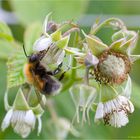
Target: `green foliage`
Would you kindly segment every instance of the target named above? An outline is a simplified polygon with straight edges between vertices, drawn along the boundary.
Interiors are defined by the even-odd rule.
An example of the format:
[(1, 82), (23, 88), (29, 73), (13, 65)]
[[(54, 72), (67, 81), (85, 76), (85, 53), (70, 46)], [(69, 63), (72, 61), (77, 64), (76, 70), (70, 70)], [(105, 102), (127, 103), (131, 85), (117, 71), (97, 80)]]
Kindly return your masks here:
[(13, 37), (10, 29), (4, 22), (0, 22), (0, 39), (2, 39), (2, 38), (7, 40), (8, 41), (12, 41), (13, 39)]
[(0, 39), (0, 59), (7, 59), (9, 55), (10, 55), (13, 50), (13, 48), (11, 42), (6, 41), (2, 39)]
[[(13, 7), (13, 8), (21, 22), (25, 24), (29, 24), (32, 22), (40, 20), (40, 21), (43, 20), (47, 13), (53, 12), (53, 19), (57, 21), (60, 21), (72, 19), (74, 18), (75, 19), (79, 18), (79, 17), (85, 10), (87, 6), (88, 2), (87, 0), (75, 0), (77, 1), (69, 0), (51, 0), (40, 0), (42, 1), (37, 0), (31, 1), (33, 0), (27, 0), (29, 1), (23, 0), (22, 1), (16, 0), (12, 0), (11, 3)], [(76, 9), (76, 13), (75, 11)]]
[(14, 41), (12, 34), (12, 33), (10, 29), (4, 22), (0, 22), (0, 59), (7, 59), (10, 53), (12, 52), (13, 48), (13, 39)]
[(8, 69), (7, 78), (8, 82), (7, 80), (8, 84), (7, 83), (8, 88), (9, 88), (21, 85), (22, 84), (25, 82), (25, 77), (23, 72), (23, 68), (25, 64), (26, 60), (26, 58), (24, 54), (25, 53), (21, 51), (22, 48), (19, 49), (21, 50), (14, 51), (14, 52), (11, 57), (10, 56), (7, 63)]
[[(54, 19), (61, 21), (64, 20), (79, 17), (80, 13), (84, 11), (87, 4), (86, 0), (67, 1), (53, 0), (54, 1), (48, 0), (44, 1), (34, 0), (35, 1), (29, 0), (21, 0), (23, 1), (15, 0), (10, 0), (11, 4), (15, 10), (15, 12), (19, 19), (22, 24), (29, 24), (35, 21), (42, 20), (48, 12), (52, 11)], [(93, 121), (93, 113), (90, 114), (92, 119), (90, 127), (88, 124), (84, 124), (84, 126), (80, 126), (76, 124), (77, 127), (80, 127), (81, 137), (83, 140), (90, 139), (121, 139), (134, 138), (139, 138), (139, 132), (140, 126), (135, 124), (139, 124), (139, 117), (140, 113), (139, 108), (140, 108), (139, 93), (140, 90), (139, 85), (140, 81), (139, 77), (140, 63), (136, 62), (134, 66), (133, 65), (132, 77), (134, 81), (138, 81), (136, 85), (133, 81), (132, 101), (137, 108), (130, 119), (130, 123), (127, 126), (120, 129), (115, 129), (102, 125), (95, 125)], [(7, 59), (8, 56), (12, 54), (12, 55), (8, 61), (11, 63), (10, 67), (18, 67), (19, 69), (10, 68), (13, 75), (17, 75), (14, 73), (19, 73), (17, 78), (21, 79), (21, 83), (23, 83), (25, 79), (23, 77), (23, 66), (26, 61), (26, 59), (22, 50), (22, 45), (17, 51), (15, 46), (12, 41), (11, 32), (7, 30), (5, 25), (1, 24), (0, 27), (5, 28), (0, 35), (0, 69), (1, 76), (0, 81), (1, 89), (0, 87), (1, 100), (0, 98), (1, 103), (0, 111), (1, 109), (0, 116), (1, 114), (0, 124), (5, 113), (3, 105), (3, 99), (4, 93), (6, 86), (6, 61), (1, 60), (2, 59)], [(131, 2), (125, 1), (91, 1), (87, 9), (89, 13), (96, 14), (94, 13), (101, 14), (101, 19), (103, 14), (125, 14), (139, 14), (140, 12), (139, 4), (140, 2), (136, 1)], [(64, 116), (68, 118), (72, 118), (74, 113), (74, 106), (67, 90), (66, 92), (54, 97), (57, 110), (60, 116)], [(49, 117), (48, 112), (43, 116), (43, 129), (41, 134), (38, 138), (35, 131), (30, 135), (29, 139), (48, 139), (53, 138), (53, 134), (50, 135), (47, 125)], [(32, 50), (32, 45), (35, 39), (39, 34), (35, 31), (30, 30), (25, 36), (24, 43), (28, 53), (30, 54)], [(20, 139), (20, 137), (14, 133), (10, 128), (4, 133), (0, 132), (0, 139)], [(104, 41), (108, 42), (108, 33), (111, 33), (105, 28), (102, 33), (103, 43)], [(9, 86), (12, 87), (20, 83), (15, 83), (16, 79), (13, 77), (14, 81), (9, 82)], [(72, 135), (68, 135), (68, 139), (76, 139)], [(22, 40), (21, 35), (20, 37), (18, 33), (14, 36), (19, 36), (20, 40)], [(136, 53), (140, 52), (139, 47), (137, 47)], [(18, 52), (19, 56), (15, 58), (14, 55)], [(13, 96), (14, 92), (11, 92), (10, 95)], [(38, 27), (38, 31), (42, 31)], [(20, 62), (17, 60), (23, 60)], [(14, 54), (11, 52), (14, 51)]]
[(32, 48), (34, 43), (40, 36), (42, 32), (41, 24), (39, 23), (34, 23), (29, 26), (27, 28), (24, 35), (24, 45), (28, 55), (32, 53)]
[[(17, 45), (17, 48), (13, 50), (13, 51), (8, 60), (8, 64), (7, 62), (8, 68), (8, 73), (7, 77), (8, 83), (8, 88), (9, 88), (21, 85), (26, 82), (24, 81), (26, 80), (24, 74), (24, 66), (27, 61), (27, 59), (25, 55), (23, 50), (22, 45), (15, 44)], [(32, 53), (32, 47), (36, 39), (40, 36), (41, 32), (41, 25), (39, 23), (35, 23), (31, 25), (26, 29), (24, 36), (24, 45), (28, 55)]]

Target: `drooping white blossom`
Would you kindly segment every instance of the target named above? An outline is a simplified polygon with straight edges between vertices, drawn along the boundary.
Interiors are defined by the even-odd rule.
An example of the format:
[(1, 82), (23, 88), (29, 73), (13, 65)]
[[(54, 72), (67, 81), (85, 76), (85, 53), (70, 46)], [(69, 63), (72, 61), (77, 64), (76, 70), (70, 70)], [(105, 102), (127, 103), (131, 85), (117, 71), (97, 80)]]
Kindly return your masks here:
[(36, 118), (38, 121), (38, 136), (41, 131), (42, 126), (41, 117), (43, 113), (43, 111), (40, 105), (39, 104), (35, 107), (30, 108), (24, 96), (22, 89), (20, 88), (18, 92), (14, 101), (13, 106), (10, 106), (8, 103), (8, 92), (6, 92), (5, 97), (6, 106), (9, 106), (7, 112), (7, 113), (4, 118), (2, 122), (1, 127), (2, 131), (3, 131), (11, 125), (15, 133), (19, 134), (22, 138), (26, 138), (30, 134), (32, 130), (34, 130), (36, 122)]
[(2, 123), (2, 126), (1, 127), (3, 132), (11, 123), (11, 125), (13, 128), (15, 132), (16, 133), (20, 135), (24, 138), (26, 138), (34, 128), (35, 126), (36, 118), (32, 110), (23, 111), (19, 110), (14, 110), (12, 109), (8, 111)]
[(134, 107), (130, 100), (123, 96), (119, 95), (116, 98), (102, 103), (102, 102), (99, 103), (96, 110), (95, 118), (95, 122), (97, 122), (101, 120), (103, 120), (105, 124), (111, 125), (111, 126), (119, 128), (126, 125), (129, 121), (128, 116), (128, 114), (133, 113), (134, 109)]

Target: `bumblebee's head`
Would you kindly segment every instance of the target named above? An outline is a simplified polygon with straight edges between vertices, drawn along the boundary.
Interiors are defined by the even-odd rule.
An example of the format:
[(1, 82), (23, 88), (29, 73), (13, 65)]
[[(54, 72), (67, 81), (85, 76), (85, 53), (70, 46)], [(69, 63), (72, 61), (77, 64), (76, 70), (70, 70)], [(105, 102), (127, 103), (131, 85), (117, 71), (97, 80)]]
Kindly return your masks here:
[(40, 56), (39, 58), (38, 54), (32, 54), (29, 58), (29, 62), (31, 63), (35, 63), (39, 61), (40, 60)]

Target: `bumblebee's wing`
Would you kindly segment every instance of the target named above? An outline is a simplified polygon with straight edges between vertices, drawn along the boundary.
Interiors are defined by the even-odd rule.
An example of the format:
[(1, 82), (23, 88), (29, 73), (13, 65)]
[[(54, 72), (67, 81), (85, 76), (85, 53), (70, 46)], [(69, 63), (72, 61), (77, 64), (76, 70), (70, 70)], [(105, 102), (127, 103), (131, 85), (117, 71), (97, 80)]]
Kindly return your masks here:
[(44, 80), (47, 80), (45, 82), (44, 89), (43, 89), (45, 94), (44, 94), (46, 97), (51, 95), (55, 95), (58, 94), (62, 86), (60, 82), (52, 76), (48, 75), (47, 74)]
[(41, 93), (39, 93), (38, 89), (36, 87), (38, 83), (36, 82), (39, 82), (35, 75), (35, 74), (33, 70), (31, 70), (33, 76), (34, 82), (34, 86), (35, 84), (34, 89), (34, 90), (36, 94), (38, 101), (43, 109), (46, 109), (46, 106), (43, 100)]

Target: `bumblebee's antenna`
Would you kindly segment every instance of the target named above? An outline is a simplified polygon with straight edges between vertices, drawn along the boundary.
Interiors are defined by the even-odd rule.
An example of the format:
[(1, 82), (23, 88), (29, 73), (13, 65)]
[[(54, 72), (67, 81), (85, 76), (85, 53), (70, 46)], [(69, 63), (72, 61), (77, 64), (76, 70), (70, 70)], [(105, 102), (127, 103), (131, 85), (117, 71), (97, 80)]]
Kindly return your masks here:
[(24, 44), (23, 45), (23, 50), (26, 57), (29, 57), (26, 52)]

